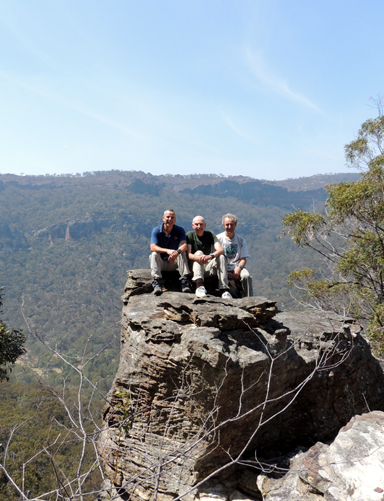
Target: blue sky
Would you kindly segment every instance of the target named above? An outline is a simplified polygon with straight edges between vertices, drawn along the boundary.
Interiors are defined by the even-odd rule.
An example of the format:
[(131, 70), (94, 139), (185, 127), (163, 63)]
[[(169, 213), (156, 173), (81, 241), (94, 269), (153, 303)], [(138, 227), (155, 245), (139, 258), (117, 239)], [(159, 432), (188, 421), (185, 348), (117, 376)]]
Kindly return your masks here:
[(260, 179), (281, 179), (333, 172), (346, 172), (343, 146), (354, 139), (362, 121), (377, 114), (372, 100), (383, 94), (384, 2), (380, 0), (353, 1), (327, 0), (242, 0), (134, 0), (2, 0), (0, 4), (0, 173), (57, 174), (116, 169), (139, 170), (156, 174), (182, 174), (207, 173), (250, 176)]

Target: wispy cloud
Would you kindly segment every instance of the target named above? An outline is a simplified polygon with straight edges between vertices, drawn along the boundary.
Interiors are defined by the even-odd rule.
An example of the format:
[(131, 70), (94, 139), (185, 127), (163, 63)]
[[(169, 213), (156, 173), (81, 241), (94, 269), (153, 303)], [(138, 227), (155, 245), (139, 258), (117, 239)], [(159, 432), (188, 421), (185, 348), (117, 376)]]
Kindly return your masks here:
[(307, 97), (291, 89), (286, 81), (275, 75), (267, 68), (261, 51), (254, 51), (249, 47), (245, 47), (245, 55), (247, 63), (252, 73), (260, 83), (264, 85), (277, 94), (283, 97), (315, 111), (319, 113), (323, 114), (322, 110), (317, 106)]
[(247, 133), (240, 129), (235, 125), (230, 117), (226, 115), (223, 115), (223, 118), (226, 124), (237, 134), (248, 141), (253, 142)]

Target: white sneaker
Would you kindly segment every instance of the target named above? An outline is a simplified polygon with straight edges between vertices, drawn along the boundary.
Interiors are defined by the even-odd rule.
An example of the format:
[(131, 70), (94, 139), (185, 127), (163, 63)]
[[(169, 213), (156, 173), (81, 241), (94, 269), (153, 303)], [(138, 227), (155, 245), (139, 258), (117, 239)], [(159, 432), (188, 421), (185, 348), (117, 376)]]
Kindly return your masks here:
[(201, 286), (196, 289), (195, 294), (198, 297), (205, 297), (207, 294), (207, 292), (204, 286)]
[(225, 291), (221, 296), (222, 298), (227, 299), (231, 299), (233, 298), (231, 294), (229, 293), (231, 292)]

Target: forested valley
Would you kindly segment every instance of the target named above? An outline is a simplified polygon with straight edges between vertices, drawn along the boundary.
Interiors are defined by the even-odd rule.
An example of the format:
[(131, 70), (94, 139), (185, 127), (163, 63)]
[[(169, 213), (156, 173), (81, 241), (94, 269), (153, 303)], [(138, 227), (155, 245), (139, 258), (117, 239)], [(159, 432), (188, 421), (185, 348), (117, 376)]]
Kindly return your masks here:
[[(3, 448), (13, 427), (22, 421), (29, 420), (27, 428), (21, 428), (13, 437), (13, 458), (15, 470), (43, 444), (49, 442), (55, 428), (64, 424), (67, 418), (51, 389), (60, 393), (64, 383), (71, 403), (76, 402), (78, 381), (61, 355), (75, 367), (81, 367), (86, 377), (98, 387), (97, 393), (90, 387), (84, 387), (85, 398), (93, 398), (89, 411), (98, 420), (103, 404), (103, 397), (109, 389), (118, 365), (121, 298), (126, 278), (126, 269), (148, 268), (149, 240), (152, 228), (160, 224), (164, 209), (172, 208), (176, 211), (178, 224), (189, 230), (192, 218), (198, 214), (205, 216), (208, 229), (217, 233), (222, 231), (221, 216), (229, 211), (239, 217), (238, 233), (245, 237), (250, 254), (248, 267), (253, 277), (255, 295), (264, 296), (276, 301), (280, 310), (299, 308), (290, 295), (286, 283), (288, 274), (297, 268), (316, 267), (318, 257), (304, 250), (299, 251), (289, 238), (280, 238), (283, 217), (294, 209), (322, 212), (326, 198), (324, 188), (327, 184), (358, 179), (358, 174), (330, 175), (270, 182), (237, 176), (227, 177), (213, 175), (167, 176), (154, 176), (140, 172), (106, 171), (72, 176), (30, 176), (0, 175), (0, 285), (3, 289), (3, 310), (0, 317), (14, 328), (22, 328), (27, 337), (27, 353), (18, 360), (9, 380), (0, 383), (0, 442)], [(49, 460), (43, 458), (27, 471), (30, 489), (48, 489), (54, 474), (49, 469)], [(57, 451), (69, 468), (73, 466), (73, 449), (66, 447)], [(0, 500), (11, 499), (6, 479), (0, 476)]]

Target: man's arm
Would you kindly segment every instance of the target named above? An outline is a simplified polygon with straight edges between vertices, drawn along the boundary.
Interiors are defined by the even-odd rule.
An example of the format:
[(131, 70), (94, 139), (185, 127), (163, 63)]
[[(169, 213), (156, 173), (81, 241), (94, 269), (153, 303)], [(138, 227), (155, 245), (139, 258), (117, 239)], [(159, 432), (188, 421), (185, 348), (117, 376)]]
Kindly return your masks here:
[(181, 250), (180, 254), (186, 252), (187, 252), (188, 248), (186, 241), (184, 240), (185, 241), (181, 241), (179, 247), (180, 252)]
[(208, 255), (201, 256), (202, 260), (201, 262), (205, 264), (214, 259), (224, 254), (224, 250), (220, 243), (217, 241), (213, 244), (215, 251)]
[(215, 247), (214, 256), (215, 258), (220, 256), (224, 254), (224, 250), (221, 244), (218, 241), (214, 243), (214, 249)]
[(192, 261), (196, 261), (200, 263), (201, 264), (206, 264), (213, 259), (220, 256), (220, 255), (224, 254), (224, 250), (221, 245), (217, 240), (217, 239), (213, 233), (213, 239), (212, 243), (214, 247), (215, 251), (213, 253), (206, 255), (195, 255), (192, 251), (192, 245), (188, 243), (188, 258)]
[(152, 243), (150, 245), (150, 250), (151, 252), (162, 253), (168, 253), (169, 249), (166, 249), (162, 248), (156, 244)]
[[(187, 245), (185, 240), (182, 240), (179, 245), (178, 250), (163, 248), (154, 243), (150, 244), (150, 251), (153, 252), (160, 253), (164, 254), (164, 253), (168, 254), (168, 261), (172, 263), (174, 263), (176, 260), (179, 254), (180, 254), (187, 251)], [(180, 252), (177, 251), (180, 250)]]
[(239, 253), (240, 255), (240, 260), (239, 262), (233, 271), (231, 275), (231, 278), (228, 274), (228, 278), (238, 279), (240, 276), (242, 268), (244, 268), (246, 264), (246, 260), (249, 255), (245, 239), (244, 238), (240, 236), (238, 239), (240, 247)]
[(192, 261), (196, 261), (200, 263), (200, 264), (204, 264), (204, 262), (205, 262), (203, 258), (207, 257), (203, 255), (197, 255), (193, 253), (192, 252), (192, 245), (188, 243), (187, 248), (188, 248), (187, 253), (188, 259)]
[(162, 253), (168, 253), (167, 251), (170, 249), (165, 249), (161, 248), (158, 244), (159, 240), (159, 231), (158, 227), (157, 227), (153, 229), (151, 236), (150, 246), (150, 250), (151, 252)]
[(180, 241), (178, 249), (173, 251), (169, 256), (168, 261), (172, 263), (174, 263), (179, 255), (187, 251), (187, 244), (185, 240), (181, 241)]
[(228, 278), (237, 280), (240, 276), (240, 275), (242, 268), (244, 268), (246, 264), (246, 258), (241, 258), (240, 262), (239, 263), (235, 268), (232, 273), (230, 273), (228, 274)]
[(196, 260), (194, 258), (194, 254), (192, 252), (192, 246), (191, 244), (187, 244), (187, 255), (188, 259), (192, 260)]

